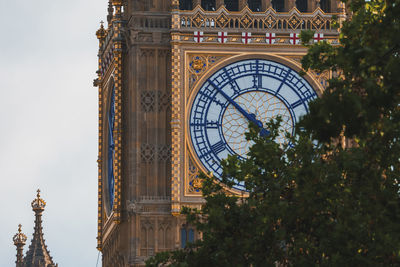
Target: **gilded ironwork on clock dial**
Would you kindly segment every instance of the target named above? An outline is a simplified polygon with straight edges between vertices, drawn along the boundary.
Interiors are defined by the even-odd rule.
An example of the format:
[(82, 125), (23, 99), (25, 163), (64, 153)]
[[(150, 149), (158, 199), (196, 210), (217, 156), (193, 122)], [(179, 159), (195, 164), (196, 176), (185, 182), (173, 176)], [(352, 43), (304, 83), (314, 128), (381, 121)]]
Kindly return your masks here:
[[(278, 137), (277, 141), (282, 143), (286, 141), (285, 132), (292, 134), (296, 123), (300, 116), (308, 112), (308, 102), (317, 96), (310, 84), (294, 70), (280, 63), (262, 59), (250, 59), (236, 62), (222, 68), (205, 81), (196, 94), (191, 107), (189, 124), (190, 136), (196, 155), (207, 171), (211, 172), (216, 178), (221, 178), (222, 172), (220, 161), (230, 155), (237, 155), (241, 158), (245, 158), (251, 144), (245, 138), (245, 133), (248, 129), (249, 122), (253, 122), (260, 127), (260, 134), (265, 135), (269, 134), (266, 124), (269, 120), (278, 116), (282, 117), (282, 134)], [(244, 190), (243, 184), (237, 183), (235, 189)]]

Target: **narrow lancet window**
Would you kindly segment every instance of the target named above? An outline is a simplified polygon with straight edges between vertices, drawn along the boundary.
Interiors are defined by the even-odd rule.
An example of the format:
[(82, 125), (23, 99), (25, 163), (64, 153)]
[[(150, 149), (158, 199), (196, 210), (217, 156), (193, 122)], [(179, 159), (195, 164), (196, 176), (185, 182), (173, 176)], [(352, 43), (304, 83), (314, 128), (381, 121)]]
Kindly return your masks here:
[(225, 7), (230, 11), (238, 11), (239, 9), (239, 5), (238, 1), (240, 0), (225, 0)]
[(180, 0), (180, 10), (191, 10), (193, 9), (192, 0)]
[(207, 11), (215, 11), (215, 7), (216, 5), (215, 0), (202, 0), (201, 3), (202, 8)]
[(248, 0), (248, 5), (250, 9), (254, 12), (258, 12), (262, 11), (261, 0)]
[(320, 6), (322, 10), (326, 13), (330, 13), (331, 11), (331, 5), (330, 0), (321, 0), (320, 2)]
[(193, 243), (195, 240), (195, 235), (194, 230), (193, 228), (189, 228), (187, 225), (183, 225), (181, 229), (181, 248), (185, 248), (188, 243)]
[(296, 8), (301, 12), (307, 12), (307, 0), (296, 0)]
[(284, 12), (284, 0), (272, 0), (271, 4), (272, 4), (273, 9), (278, 12)]

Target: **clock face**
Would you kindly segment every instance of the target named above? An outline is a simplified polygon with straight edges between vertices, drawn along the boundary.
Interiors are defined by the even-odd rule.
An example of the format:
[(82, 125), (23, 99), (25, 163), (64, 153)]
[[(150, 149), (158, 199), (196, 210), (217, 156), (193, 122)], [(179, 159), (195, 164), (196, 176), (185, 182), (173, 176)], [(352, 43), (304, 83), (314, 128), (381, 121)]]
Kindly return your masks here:
[(109, 110), (107, 116), (108, 117), (107, 134), (108, 137), (107, 142), (108, 144), (107, 149), (107, 164), (106, 162), (107, 170), (108, 204), (108, 210), (111, 211), (113, 206), (114, 200), (114, 186), (115, 182), (114, 175), (114, 166), (113, 161), (114, 163), (115, 149), (113, 131), (114, 131), (115, 111), (115, 88), (113, 87), (112, 89)]
[[(194, 97), (190, 112), (189, 127), (191, 141), (197, 157), (208, 172), (212, 173), (214, 177), (220, 179), (222, 174), (221, 160), (226, 159), (228, 155), (237, 155), (241, 160), (245, 158), (252, 143), (246, 140), (245, 136), (250, 121), (259, 126), (261, 135), (269, 134), (266, 123), (280, 115), (282, 119), (281, 126), (285, 132), (293, 134), (294, 126), (301, 116), (308, 112), (308, 102), (318, 96), (308, 82), (292, 69), (280, 63), (262, 59), (250, 59), (233, 63), (220, 69), (204, 82)], [(285, 133), (282, 133), (276, 141), (282, 143), (286, 142)], [(237, 183), (235, 189), (244, 190), (243, 184)]]

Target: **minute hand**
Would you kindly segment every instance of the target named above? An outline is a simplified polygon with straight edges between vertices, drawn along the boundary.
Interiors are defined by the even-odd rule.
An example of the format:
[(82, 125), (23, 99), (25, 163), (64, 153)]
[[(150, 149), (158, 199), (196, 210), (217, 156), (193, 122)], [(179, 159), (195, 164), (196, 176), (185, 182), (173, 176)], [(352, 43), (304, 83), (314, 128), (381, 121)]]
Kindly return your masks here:
[(256, 119), (255, 115), (254, 114), (250, 114), (247, 112), (240, 106), (231, 98), (223, 91), (211, 81), (209, 79), (209, 83), (225, 98), (248, 120), (251, 122), (255, 123), (260, 129), (260, 132), (261, 136), (265, 136), (269, 134), (269, 131), (263, 128), (263, 125), (261, 121)]

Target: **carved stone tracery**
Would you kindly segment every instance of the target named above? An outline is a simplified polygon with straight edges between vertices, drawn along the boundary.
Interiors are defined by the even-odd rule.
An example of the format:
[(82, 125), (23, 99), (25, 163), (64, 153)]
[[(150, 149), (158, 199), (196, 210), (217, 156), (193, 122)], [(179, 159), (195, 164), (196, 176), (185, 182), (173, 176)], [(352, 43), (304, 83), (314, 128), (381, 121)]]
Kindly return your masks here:
[(150, 112), (154, 111), (155, 107), (156, 97), (156, 91), (150, 91), (146, 90), (141, 92), (141, 105), (142, 109), (146, 112)]
[(125, 259), (121, 252), (119, 251), (120, 239), (120, 228), (116, 228), (103, 244), (103, 257), (102, 255), (103, 261), (103, 266), (125, 266)]
[(170, 101), (171, 97), (170, 93), (156, 90), (146, 90), (141, 92), (141, 105), (142, 109), (146, 112), (155, 112), (153, 111), (161, 112), (170, 109), (171, 103)]
[(141, 159), (143, 163), (150, 163), (154, 162), (155, 156), (155, 148), (154, 144), (151, 144), (145, 143), (141, 145)]
[(171, 158), (171, 151), (172, 149), (170, 145), (162, 145), (158, 147), (158, 160), (162, 162), (169, 162)]
[(173, 249), (173, 237), (172, 232), (173, 226), (170, 218), (166, 218), (158, 217), (160, 218), (152, 217), (144, 217), (140, 222), (140, 252), (141, 256), (151, 256), (158, 252), (167, 251)]
[(171, 151), (172, 149), (170, 145), (157, 145), (147, 143), (143, 143), (141, 146), (141, 154), (140, 152), (141, 157), (141, 161), (144, 163), (153, 163), (156, 158), (159, 162), (169, 162), (171, 159)]

